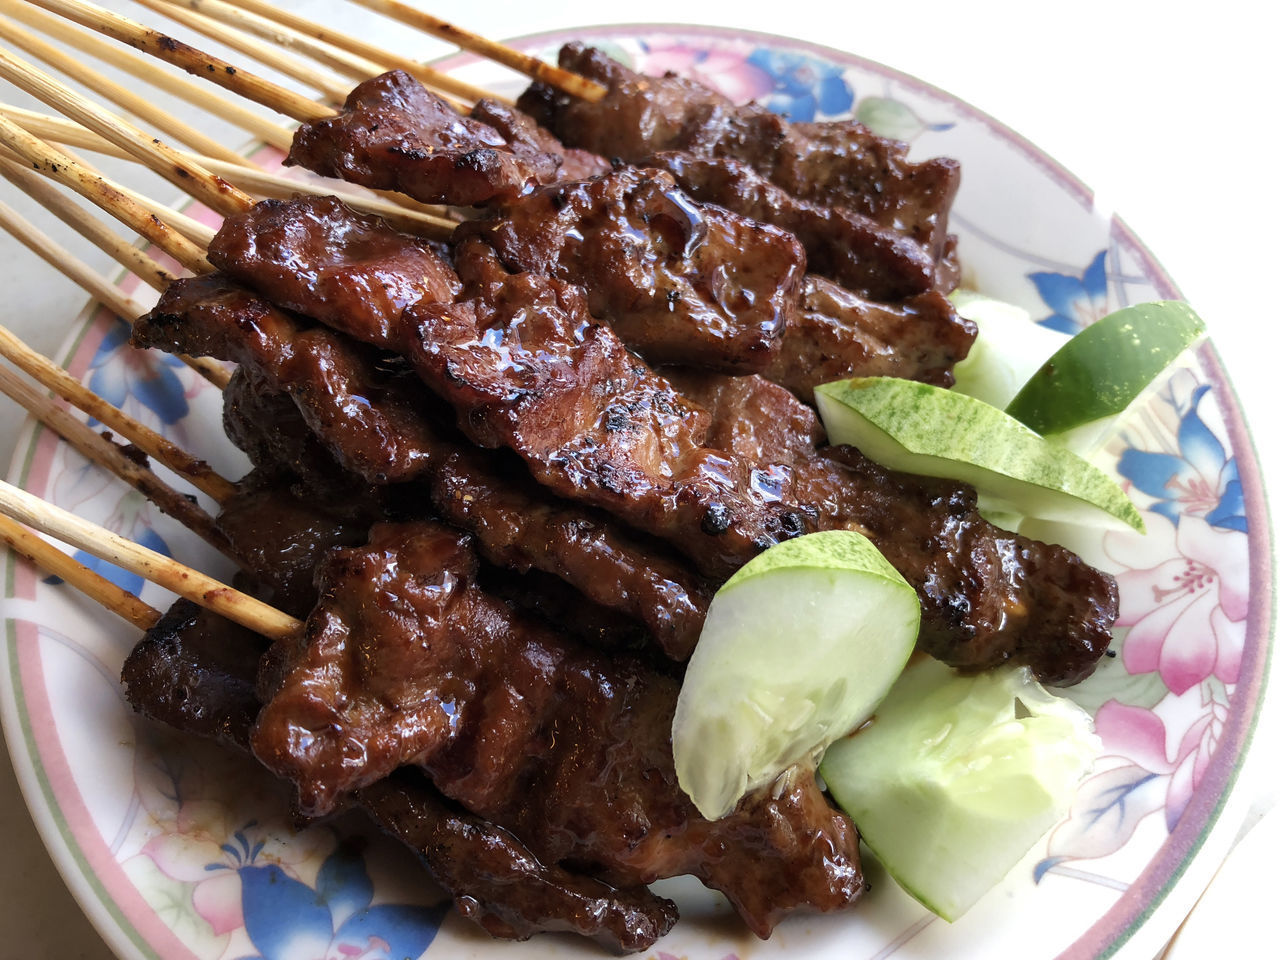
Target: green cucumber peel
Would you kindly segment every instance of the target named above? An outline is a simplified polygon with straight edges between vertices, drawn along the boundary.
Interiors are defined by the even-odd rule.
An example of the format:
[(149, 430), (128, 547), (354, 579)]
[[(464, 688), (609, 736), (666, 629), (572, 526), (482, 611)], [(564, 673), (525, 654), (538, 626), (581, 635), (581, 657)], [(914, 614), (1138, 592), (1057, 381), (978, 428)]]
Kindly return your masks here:
[(680, 690), (672, 726), (672, 743), (678, 782), (704, 816), (714, 820), (729, 813), (746, 792), (772, 782), (795, 763), (820, 755), (826, 746), (866, 720), (895, 681), (914, 649), (921, 616), (918, 594), (863, 535), (850, 531), (826, 531), (783, 542), (748, 562), (716, 593)]
[(1114, 312), (1079, 332), (1050, 357), (1030, 378), (1006, 407), (1006, 412), (1043, 436), (1059, 435), (1088, 423), (1121, 414), (1180, 354), (1203, 336), (1206, 328), (1200, 317), (1183, 301), (1161, 301), (1130, 306)]
[(817, 405), (831, 443), (853, 445), (875, 462), (894, 470), (968, 482), (982, 494), (991, 508), (1038, 517), (1114, 527), (1124, 524), (1143, 533), (1146, 529), (1138, 510), (1114, 480), (1070, 450), (1049, 441), (1004, 412), (982, 401), (932, 385), (894, 378), (854, 378), (821, 385), (815, 391)]

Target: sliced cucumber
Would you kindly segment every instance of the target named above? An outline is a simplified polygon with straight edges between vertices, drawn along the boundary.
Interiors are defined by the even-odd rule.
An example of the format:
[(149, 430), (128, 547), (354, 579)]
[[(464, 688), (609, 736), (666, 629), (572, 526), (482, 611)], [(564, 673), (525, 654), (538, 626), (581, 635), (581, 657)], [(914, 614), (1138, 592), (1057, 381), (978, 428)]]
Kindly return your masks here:
[(990, 509), (1012, 511), (1029, 516), (1116, 527), (1124, 523), (1142, 532), (1145, 528), (1136, 507), (1112, 479), (1070, 451), (1048, 441), (1002, 411), (973, 398), (930, 385), (894, 378), (859, 378), (820, 385), (815, 391), (817, 404), (831, 442), (853, 445), (873, 460), (889, 468), (916, 474), (962, 480), (978, 489)]
[(869, 725), (829, 747), (820, 769), (836, 802), (852, 816), (866, 844), (898, 883), (922, 904), (948, 921), (954, 921), (1007, 874), (1038, 838), (1067, 812), (1077, 784), (1101, 749), (1088, 714), (1070, 701), (1048, 694), (1024, 668), (1007, 667), (967, 677), (933, 660), (923, 659), (906, 668)]
[(798, 538), (773, 547), (741, 568), (715, 595), (679, 694), (672, 729), (674, 758), (679, 783), (703, 815), (713, 820), (729, 813), (748, 790), (772, 781), (789, 766), (816, 753), (867, 719), (896, 679), (914, 648), (921, 613), (917, 593), (863, 535), (847, 531), (829, 531)]
[(1184, 301), (1162, 301), (1137, 305), (1118, 310), (1081, 331), (1060, 348), (1033, 374), (1006, 408), (1006, 412), (1044, 436), (1062, 434), (1088, 423), (1121, 414), (1176, 357), (1205, 334), (1205, 324)]
[(949, 296), (959, 315), (978, 325), (978, 335), (965, 359), (954, 365), (955, 391), (974, 397), (998, 408), (1004, 408), (1042, 364), (1070, 339), (1067, 334), (1036, 324), (1025, 309), (967, 290), (957, 290)]

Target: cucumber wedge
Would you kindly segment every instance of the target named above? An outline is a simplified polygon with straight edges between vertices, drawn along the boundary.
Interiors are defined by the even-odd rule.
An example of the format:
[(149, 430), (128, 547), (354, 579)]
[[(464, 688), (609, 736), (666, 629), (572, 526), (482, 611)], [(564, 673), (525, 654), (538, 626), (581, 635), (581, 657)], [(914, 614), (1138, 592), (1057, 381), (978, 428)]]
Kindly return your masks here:
[(866, 720), (892, 685), (913, 651), (921, 612), (917, 593), (863, 535), (847, 531), (830, 531), (797, 538), (775, 546), (741, 568), (715, 595), (679, 694), (671, 733), (678, 782), (704, 816), (714, 820), (730, 812), (747, 791), (770, 782), (794, 763), (812, 756)]
[(1028, 850), (1068, 809), (1077, 785), (1101, 749), (1088, 714), (1070, 701), (1050, 695), (1022, 668), (1007, 667), (967, 677), (929, 658), (908, 666), (881, 705), (871, 723), (829, 747), (820, 769), (835, 800), (853, 818), (864, 841), (896, 881), (923, 905), (948, 921), (954, 921), (1006, 875)]
[(1088, 423), (1121, 414), (1176, 357), (1204, 335), (1206, 325), (1186, 303), (1179, 301), (1163, 301), (1132, 306), (1116, 311), (1081, 331), (1060, 348), (1035, 372), (1006, 407), (1006, 412), (1043, 436), (1060, 435)]
[(998, 409), (973, 398), (930, 385), (894, 378), (859, 378), (820, 385), (815, 391), (818, 409), (832, 443), (849, 444), (885, 467), (910, 473), (960, 480), (974, 485), (991, 509), (1097, 526), (1146, 528), (1135, 506), (1113, 480), (1069, 450), (1052, 443)]
[(959, 315), (977, 324), (978, 335), (966, 357), (955, 365), (953, 390), (1003, 409), (1050, 356), (1071, 339), (1067, 334), (1036, 324), (1025, 309), (963, 289), (954, 291), (949, 297)]

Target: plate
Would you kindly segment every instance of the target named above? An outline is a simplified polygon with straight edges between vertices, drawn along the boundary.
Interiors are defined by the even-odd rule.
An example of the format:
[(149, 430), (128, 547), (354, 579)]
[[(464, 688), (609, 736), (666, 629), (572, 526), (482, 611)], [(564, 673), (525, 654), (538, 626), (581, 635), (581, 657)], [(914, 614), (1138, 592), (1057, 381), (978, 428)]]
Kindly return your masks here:
[[(1123, 605), (1114, 658), (1070, 694), (1096, 714), (1105, 754), (1080, 790), (1069, 816), (1044, 837), (1002, 884), (953, 926), (934, 919), (868, 862), (873, 889), (857, 909), (836, 917), (790, 918), (763, 944), (739, 929), (722, 900), (681, 879), (660, 886), (682, 904), (683, 922), (648, 954), (658, 960), (738, 960), (784, 956), (863, 958), (1094, 957), (1124, 948), (1149, 957), (1177, 925), (1177, 902), (1199, 892), (1195, 877), (1223, 853), (1236, 825), (1232, 788), (1260, 707), (1270, 638), (1269, 536), (1258, 469), (1238, 405), (1210, 344), (1192, 354), (1099, 455), (1126, 485), (1148, 521), (1149, 535), (1064, 531), (1070, 546), (1119, 577)], [(5, 583), (6, 649), (0, 681), (6, 736), (37, 825), (71, 888), (109, 944), (122, 958), (475, 957), (597, 957), (592, 945), (550, 935), (520, 945), (489, 941), (455, 915), (409, 855), (354, 818), (294, 832), (286, 818), (287, 795), (250, 763), (137, 720), (120, 698), (117, 670), (137, 634), (23, 564), (8, 564)], [(935, 88), (855, 56), (770, 36), (695, 27), (592, 28), (528, 38), (520, 45), (547, 57), (566, 39), (587, 39), (646, 72), (676, 69), (740, 99), (756, 98), (801, 120), (852, 114), (883, 133), (910, 141), (916, 156), (947, 155), (961, 160), (965, 178), (953, 215), (968, 286), (1023, 306), (1044, 325), (1072, 331), (1125, 304), (1178, 295), (1171, 280), (1123, 222), (1095, 209), (1090, 192), (1051, 159), (987, 116)], [(170, 357), (130, 351), (125, 326), (97, 310), (79, 318), (65, 354), (68, 368), (98, 392), (236, 477), (245, 463), (221, 435), (216, 393)], [(216, 574), (229, 574), (226, 561), (39, 429), (30, 428), (11, 469), (11, 480), (124, 534)], [(491, 66), (462, 56), (448, 64), (473, 82), (497, 86)], [(163, 592), (118, 573), (117, 579), (158, 607), (167, 603)]]

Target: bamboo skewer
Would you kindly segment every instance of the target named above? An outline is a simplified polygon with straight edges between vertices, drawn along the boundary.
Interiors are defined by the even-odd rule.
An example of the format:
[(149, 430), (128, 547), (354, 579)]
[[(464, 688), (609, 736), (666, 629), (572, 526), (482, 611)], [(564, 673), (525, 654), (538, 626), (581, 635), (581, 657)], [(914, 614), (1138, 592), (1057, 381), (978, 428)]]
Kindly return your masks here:
[(74, 417), (54, 400), (31, 387), (8, 368), (0, 366), (0, 390), (24, 408), (66, 441), (89, 461), (102, 466), (140, 492), (163, 512), (173, 517), (218, 550), (224, 552), (230, 549), (226, 538), (217, 528), (212, 517), (188, 497), (163, 481), (148, 468), (127, 456), (118, 445), (102, 436)]
[(166, 7), (177, 6), (284, 48), (297, 51), (310, 58), (349, 78), (360, 81), (385, 72), (386, 67), (379, 59), (360, 56), (243, 9), (215, 0), (161, 0), (160, 5), (150, 7), (168, 15)]
[[(485, 98), (500, 99), (490, 92), (411, 59), (380, 48), (374, 45), (331, 29), (262, 0), (227, 0), (227, 3), (215, 2), (216, 7), (231, 5), (256, 14), (263, 18), (288, 27), (301, 34), (345, 50), (381, 64), (385, 70), (396, 69), (404, 70), (435, 90), (454, 95), (467, 102), (473, 102)], [(201, 3), (203, 9), (208, 9), (208, 0), (181, 0), (187, 3)]]
[(0, 49), (0, 75), (65, 115), (79, 122), (148, 163), (155, 172), (219, 212), (226, 214), (239, 211), (253, 202), (247, 195), (181, 156), (177, 151), (94, 103), (26, 61)]
[(32, 4), (117, 40), (291, 118), (301, 121), (319, 119), (336, 115), (335, 110), (262, 78), (167, 35), (83, 0), (27, 0)]
[(33, 199), (141, 279), (154, 289), (164, 290), (175, 276), (164, 269), (142, 251), (114, 232), (45, 180), (17, 162), (0, 157), (0, 174)]
[(594, 102), (600, 100), (607, 92), (606, 88), (593, 81), (456, 26), (397, 0), (351, 0), (359, 5), (494, 61), (571, 95)]
[(115, 82), (103, 74), (86, 66), (79, 60), (21, 27), (0, 18), (0, 35), (24, 51), (129, 113), (196, 151), (238, 166), (253, 166), (249, 161), (224, 145), (159, 108), (154, 102)]
[(0, 11), (54, 39), (60, 40), (104, 63), (108, 64), (228, 122), (279, 149), (288, 150), (292, 141), (291, 130), (212, 90), (208, 84), (197, 82), (162, 68), (159, 64), (136, 51), (108, 42), (95, 34), (74, 26), (62, 19), (47, 13), (22, 0), (0, 0)]
[[(354, 193), (347, 188), (304, 180), (296, 180), (259, 170), (228, 164), (216, 159), (178, 151), (184, 156), (235, 186), (251, 193), (255, 196), (287, 199), (300, 194), (336, 196), (352, 208), (380, 216), (399, 229), (430, 236), (436, 239), (448, 239), (456, 222), (375, 195)], [(8, 116), (29, 132), (52, 142), (70, 145), (139, 162), (137, 158), (94, 133), (66, 119), (0, 105), (0, 115)]]
[(201, 248), (154, 215), (140, 203), (99, 176), (89, 172), (65, 155), (4, 117), (0, 117), (0, 142), (9, 147), (31, 164), (33, 168), (70, 187), (150, 241), (154, 243), (184, 266), (196, 273), (212, 272), (212, 267)]
[(350, 83), (328, 71), (322, 70), (302, 59), (282, 50), (278, 47), (228, 27), (203, 14), (155, 0), (135, 0), (140, 4), (209, 38), (222, 43), (254, 60), (279, 72), (318, 92), (330, 103), (341, 103), (350, 89)]
[(89, 522), (7, 483), (0, 482), (0, 512), (33, 528), (93, 554), (163, 587), (272, 640), (294, 636), (304, 627), (302, 622), (196, 570), (132, 542), (104, 528)]
[(5, 515), (0, 515), (0, 541), (44, 571), (59, 577), (90, 599), (142, 630), (150, 629), (160, 618), (160, 612), (135, 596), (98, 574)]

